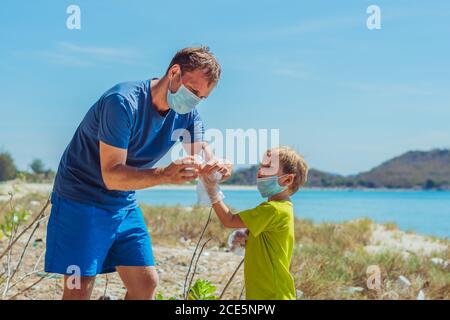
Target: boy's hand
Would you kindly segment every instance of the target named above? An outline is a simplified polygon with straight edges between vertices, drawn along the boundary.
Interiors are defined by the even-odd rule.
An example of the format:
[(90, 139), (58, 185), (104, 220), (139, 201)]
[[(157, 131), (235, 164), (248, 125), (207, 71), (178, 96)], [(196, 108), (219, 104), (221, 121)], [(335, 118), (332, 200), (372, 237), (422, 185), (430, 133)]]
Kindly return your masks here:
[(201, 169), (200, 174), (207, 176), (210, 175), (214, 174), (215, 172), (219, 172), (222, 176), (221, 182), (222, 181), (224, 181), (228, 179), (231, 175), (233, 167), (230, 161), (226, 159), (220, 159), (214, 158), (216, 159), (212, 159), (205, 164)]
[(217, 202), (222, 200), (223, 196), (220, 191), (220, 189), (218, 186), (218, 181), (211, 175), (205, 176), (204, 174), (199, 176), (199, 178), (203, 184), (205, 190), (209, 197), (211, 204), (213, 204)]

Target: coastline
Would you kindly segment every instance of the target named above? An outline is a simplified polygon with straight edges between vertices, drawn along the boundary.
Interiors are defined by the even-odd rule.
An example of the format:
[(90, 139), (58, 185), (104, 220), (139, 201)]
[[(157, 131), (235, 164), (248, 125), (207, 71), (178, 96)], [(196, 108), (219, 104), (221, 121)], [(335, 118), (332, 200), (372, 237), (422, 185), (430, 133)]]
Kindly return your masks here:
[[(159, 185), (161, 186), (156, 186), (151, 188), (143, 189), (140, 191), (153, 190), (194, 190), (196, 189), (196, 185)], [(256, 190), (256, 186), (248, 185), (220, 185), (221, 189), (226, 190)]]
[[(10, 197), (8, 192), (13, 192), (15, 198), (24, 196), (29, 193), (50, 193), (54, 184), (50, 183), (37, 183), (25, 182), (18, 180), (9, 180), (11, 181), (0, 182), (0, 201), (7, 201)], [(321, 187), (304, 187), (300, 191), (331, 191), (352, 192), (356, 191), (361, 192), (446, 192), (450, 193), (450, 190), (442, 190), (406, 189), (373, 188), (355, 188), (333, 187), (329, 188)], [(162, 185), (140, 190), (138, 191), (157, 190), (195, 190), (197, 185), (191, 184), (181, 185), (171, 184)], [(244, 191), (253, 190), (257, 190), (255, 185), (226, 185), (221, 185), (222, 190)]]

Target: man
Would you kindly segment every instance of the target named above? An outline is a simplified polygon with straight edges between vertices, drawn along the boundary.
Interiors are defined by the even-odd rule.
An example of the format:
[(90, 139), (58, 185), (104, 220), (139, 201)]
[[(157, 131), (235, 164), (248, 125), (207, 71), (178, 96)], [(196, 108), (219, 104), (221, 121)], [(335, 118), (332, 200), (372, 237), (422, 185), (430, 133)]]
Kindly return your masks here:
[[(221, 69), (213, 54), (206, 47), (184, 48), (174, 56), (164, 77), (145, 81), (121, 83), (108, 90), (90, 109), (77, 129), (60, 162), (52, 194), (52, 208), (47, 230), (47, 248), (45, 260), (45, 272), (65, 274), (63, 299), (90, 299), (97, 274), (117, 271), (127, 289), (126, 299), (153, 299), (158, 279), (154, 264), (150, 237), (135, 198), (135, 190), (142, 189), (166, 183), (182, 183), (196, 179), (199, 173), (220, 172), (225, 179), (231, 175), (231, 166), (211, 159), (202, 170), (192, 156), (207, 147), (203, 139), (203, 124), (195, 106), (203, 99), (207, 98), (219, 80)], [(154, 164), (172, 147), (180, 139), (190, 156), (173, 162), (166, 167), (154, 168)], [(80, 275), (79, 287), (68, 277), (74, 273)]]

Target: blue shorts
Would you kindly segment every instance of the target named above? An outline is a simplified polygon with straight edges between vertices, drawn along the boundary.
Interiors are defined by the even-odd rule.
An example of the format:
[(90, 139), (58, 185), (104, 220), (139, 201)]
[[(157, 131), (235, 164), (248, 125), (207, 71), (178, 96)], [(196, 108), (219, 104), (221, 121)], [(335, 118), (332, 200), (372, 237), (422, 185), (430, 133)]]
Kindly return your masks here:
[(47, 228), (47, 239), (46, 243), (45, 272), (64, 274), (68, 275), (78, 271), (81, 276), (94, 276), (101, 273), (115, 272), (115, 266), (153, 266), (154, 262), (150, 237), (142, 215), (142, 211), (138, 208), (127, 210), (110, 211), (64, 198), (59, 197), (54, 191), (51, 197), (52, 206)]

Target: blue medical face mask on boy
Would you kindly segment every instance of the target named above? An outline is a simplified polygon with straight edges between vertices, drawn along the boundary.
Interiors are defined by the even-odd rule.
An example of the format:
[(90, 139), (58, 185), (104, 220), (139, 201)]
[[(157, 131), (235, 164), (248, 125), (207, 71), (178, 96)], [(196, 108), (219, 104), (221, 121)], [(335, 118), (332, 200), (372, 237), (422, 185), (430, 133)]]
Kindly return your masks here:
[[(194, 94), (181, 83), (180, 88), (173, 94), (170, 89), (171, 87), (171, 79), (169, 82), (169, 88), (167, 94), (167, 100), (169, 107), (179, 114), (186, 114), (192, 111), (201, 100), (201, 99)], [(180, 74), (180, 81), (181, 79), (181, 72)]]
[(257, 188), (260, 193), (262, 197), (270, 197), (283, 191), (287, 189), (289, 187), (285, 186), (280, 186), (278, 182), (278, 179), (287, 175), (288, 174), (286, 174), (279, 177), (280, 176), (272, 176), (261, 178), (257, 178)]

